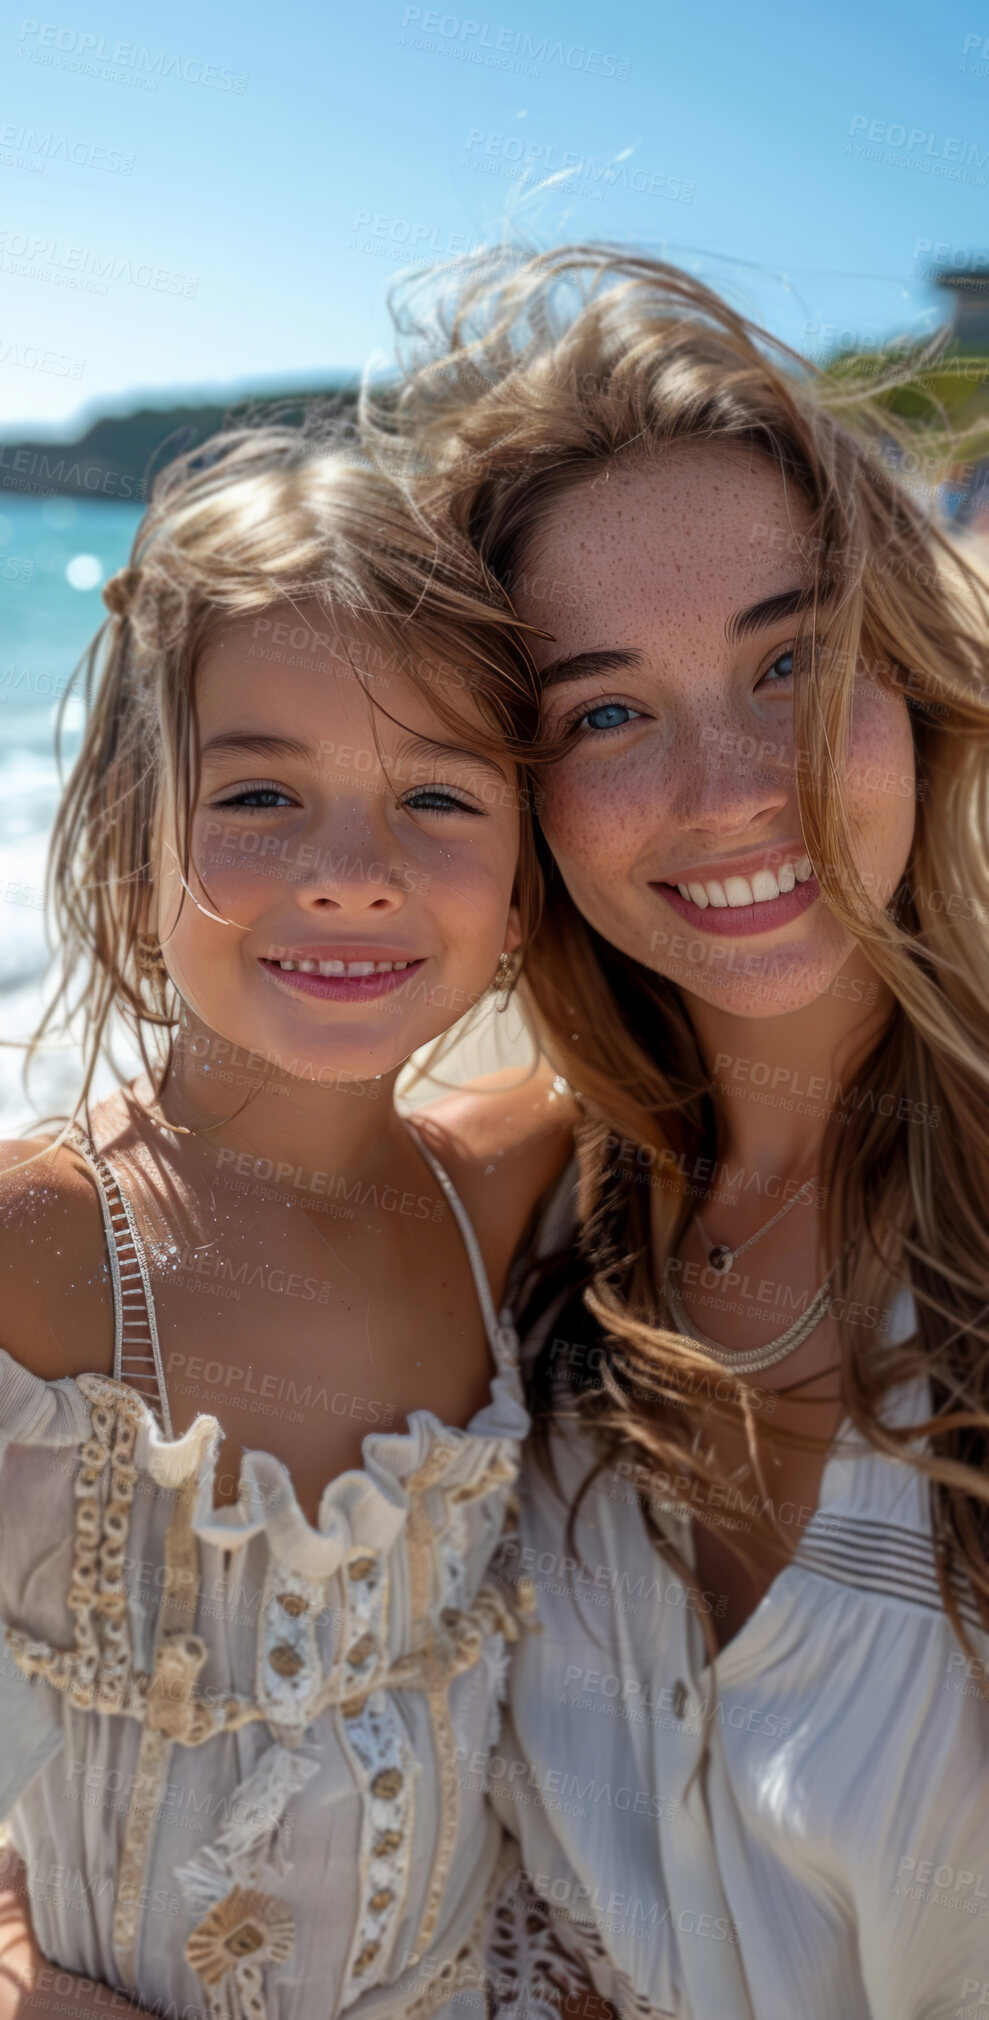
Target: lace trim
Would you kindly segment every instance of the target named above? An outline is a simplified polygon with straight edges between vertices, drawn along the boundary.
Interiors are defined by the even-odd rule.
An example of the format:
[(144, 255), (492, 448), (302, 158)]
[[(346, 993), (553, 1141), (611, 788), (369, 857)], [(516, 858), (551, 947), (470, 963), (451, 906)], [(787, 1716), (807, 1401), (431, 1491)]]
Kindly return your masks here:
[(479, 2001), (478, 2012), (490, 2017), (489, 1970), (486, 1942), (496, 1901), (518, 1870), (518, 1849), (513, 1840), (505, 1838), (485, 1888), (482, 1900), (466, 1935), (450, 1958), (426, 1958), (420, 1968), (424, 1981), (416, 1991), (412, 1986), (405, 1994), (401, 2020), (426, 2020), (460, 1992), (475, 1989), (483, 1994), (483, 2010)]
[(138, 1400), (100, 1376), (82, 1375), (77, 1383), (90, 1405), (91, 1437), (81, 1446), (75, 1483), (76, 1511), (73, 1565), (65, 1604), (75, 1616), (75, 1645), (73, 1651), (50, 1651), (53, 1658), (71, 1667), (67, 1686), (72, 1702), (82, 1709), (116, 1710), (125, 1696), (133, 1662), (123, 1569), (137, 1475), (132, 1459), (143, 1410)]
[(285, 1811), (293, 1796), (319, 1771), (319, 1760), (275, 1744), (233, 1795), (231, 1820), (212, 1846), (206, 1847), (175, 1874), (188, 1901), (202, 1916), (186, 1941), (185, 1957), (204, 1987), (206, 2012), (212, 2020), (267, 2020), (265, 1966), (277, 1967), (291, 1955), (295, 1938), (294, 1918), (288, 1902), (270, 1886), (283, 1880), (290, 1868), (285, 1845)]
[(577, 1927), (536, 1894), (526, 1876), (516, 1868), (505, 1879), (493, 1903), (485, 1950), (488, 1978), (491, 2020), (558, 2020), (561, 2011), (574, 2020), (676, 2020), (676, 2015), (651, 2006), (609, 1959), (597, 1931), (584, 1923)]
[(174, 1741), (169, 1725), (173, 1690), (182, 1700), (185, 1676), (198, 1677), (201, 1665), (192, 1650), (195, 1639), (189, 1633), (196, 1616), (199, 1566), (197, 1542), (192, 1530), (193, 1493), (189, 1487), (179, 1491), (165, 1537), (164, 1594), (159, 1618), (154, 1674), (149, 1686), (148, 1711), (142, 1731), (117, 1878), (112, 1931), (119, 1969), (125, 1979), (135, 1983), (136, 1948), (144, 1890), (144, 1880), (153, 1830), (157, 1824)]

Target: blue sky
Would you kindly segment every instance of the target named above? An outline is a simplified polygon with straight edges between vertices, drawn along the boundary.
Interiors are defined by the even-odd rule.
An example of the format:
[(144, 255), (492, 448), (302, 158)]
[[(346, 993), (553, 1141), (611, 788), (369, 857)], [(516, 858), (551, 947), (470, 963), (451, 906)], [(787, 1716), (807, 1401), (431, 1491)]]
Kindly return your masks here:
[(586, 236), (636, 242), (694, 268), (803, 350), (929, 328), (943, 313), (926, 275), (938, 252), (955, 261), (989, 251), (989, 7), (833, 0), (826, 13), (779, 4), (670, 6), (666, 0), (485, 0), (448, 14), (394, 0), (220, 6), (209, 0), (100, 8), (94, 0), (41, 0), (33, 14), (7, 10), (0, 36), (0, 430), (64, 422), (82, 410), (129, 404), (136, 391), (322, 380), (389, 352), (385, 289), (405, 265), (498, 237), (516, 221), (539, 244)]

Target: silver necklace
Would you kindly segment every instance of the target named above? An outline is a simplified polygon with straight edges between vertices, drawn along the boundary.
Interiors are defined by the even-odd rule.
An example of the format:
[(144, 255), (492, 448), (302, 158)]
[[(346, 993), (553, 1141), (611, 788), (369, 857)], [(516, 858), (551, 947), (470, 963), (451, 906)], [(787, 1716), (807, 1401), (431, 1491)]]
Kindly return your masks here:
[(760, 1347), (748, 1350), (731, 1349), (715, 1341), (688, 1318), (672, 1276), (672, 1265), (675, 1259), (671, 1257), (667, 1261), (664, 1273), (664, 1291), (675, 1329), (682, 1336), (698, 1343), (725, 1368), (739, 1375), (753, 1374), (782, 1360), (797, 1349), (824, 1318), (832, 1301), (833, 1268), (816, 1292), (804, 1312), (782, 1333)]
[[(714, 1340), (689, 1320), (673, 1277), (674, 1257), (669, 1257), (664, 1272), (664, 1291), (675, 1329), (681, 1336), (694, 1340), (722, 1365), (740, 1375), (753, 1374), (777, 1363), (795, 1351), (826, 1316), (832, 1300), (833, 1267), (817, 1290), (804, 1311), (785, 1331), (760, 1347), (747, 1350), (731, 1349)], [(711, 1244), (697, 1213), (694, 1220), (709, 1251), (708, 1264), (717, 1274), (726, 1274), (738, 1257), (781, 1220), (807, 1191), (809, 1178), (791, 1200), (752, 1236), (734, 1248), (727, 1244)]]
[(723, 1274), (732, 1268), (735, 1260), (784, 1217), (806, 1192), (812, 1181), (808, 1178), (796, 1194), (762, 1228), (735, 1248), (723, 1243), (711, 1245), (700, 1218), (699, 1211), (694, 1217), (698, 1230), (709, 1249), (708, 1260), (709, 1266), (718, 1273)]

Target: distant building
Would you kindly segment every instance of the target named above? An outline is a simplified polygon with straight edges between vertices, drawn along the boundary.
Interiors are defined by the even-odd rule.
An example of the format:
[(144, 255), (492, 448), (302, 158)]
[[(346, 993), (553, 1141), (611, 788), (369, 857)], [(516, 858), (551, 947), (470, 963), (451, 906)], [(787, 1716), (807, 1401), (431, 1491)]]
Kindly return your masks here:
[(941, 270), (933, 275), (936, 285), (950, 292), (954, 297), (952, 320), (956, 342), (963, 354), (989, 352), (989, 254), (973, 260), (971, 267)]

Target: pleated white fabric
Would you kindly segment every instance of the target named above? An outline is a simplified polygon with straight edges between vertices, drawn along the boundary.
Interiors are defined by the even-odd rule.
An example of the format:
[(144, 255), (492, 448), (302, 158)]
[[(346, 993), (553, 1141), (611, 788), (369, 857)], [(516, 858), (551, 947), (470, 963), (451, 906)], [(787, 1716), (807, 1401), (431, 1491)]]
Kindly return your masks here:
[[(825, 1472), (817, 1511), (799, 1552), (710, 1670), (698, 1611), (689, 1610), (683, 1585), (652, 1545), (631, 1480), (607, 1471), (588, 1493), (577, 1533), (579, 1562), (565, 1535), (568, 1506), (591, 1466), (592, 1448), (570, 1427), (553, 1438), (562, 1496), (526, 1448), (521, 1481), (520, 1569), (533, 1577), (542, 1632), (520, 1646), (510, 1679), (510, 1707), (492, 1768), (494, 1798), (538, 1893), (587, 1924), (638, 1995), (638, 2011), (690, 2020), (946, 2020), (988, 2010), (989, 1948), (989, 1708), (979, 1692), (975, 1669), (989, 1662), (989, 1639), (964, 1607), (977, 1654), (974, 1668), (963, 1653), (937, 1594), (926, 1485), (908, 1465), (876, 1456), (844, 1425)], [(930, 1413), (926, 1383), (895, 1392), (889, 1420), (911, 1425)], [(916, 1324), (909, 1292), (886, 1315), (889, 1339), (907, 1338)], [(664, 1528), (691, 1563), (690, 1524), (664, 1515)], [(546, 1333), (546, 1320), (523, 1345), (523, 1361)], [(697, 1770), (704, 1735), (709, 1757)]]

